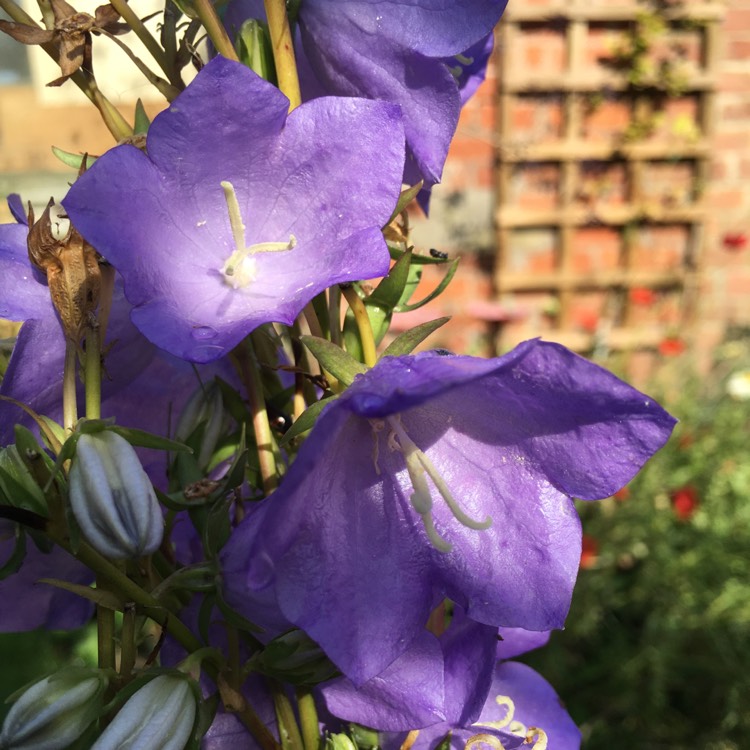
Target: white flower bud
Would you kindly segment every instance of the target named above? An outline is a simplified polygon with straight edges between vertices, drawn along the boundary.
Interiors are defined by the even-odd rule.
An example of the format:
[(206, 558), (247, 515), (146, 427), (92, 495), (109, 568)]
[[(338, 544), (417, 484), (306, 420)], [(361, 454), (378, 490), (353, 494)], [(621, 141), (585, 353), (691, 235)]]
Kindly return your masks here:
[(80, 668), (69, 668), (42, 679), (23, 692), (7, 714), (0, 735), (0, 749), (5, 750), (61, 750), (77, 740), (98, 716), (102, 703), (103, 694), (108, 682), (103, 673), (97, 670)]
[(196, 697), (187, 679), (172, 675), (159, 675), (141, 688), (128, 700), (92, 747), (92, 750), (183, 750), (192, 735), (197, 710)]
[(163, 517), (151, 483), (131, 445), (122, 437), (111, 431), (80, 435), (70, 472), (69, 481), (71, 507), (84, 537), (97, 551), (113, 559), (134, 558), (153, 553), (160, 546), (163, 535)]
[(228, 420), (224, 409), (221, 390), (215, 380), (205, 386), (199, 386), (189, 399), (180, 416), (175, 434), (176, 440), (185, 443), (200, 425), (205, 425), (197, 458), (199, 467), (204, 468), (208, 466)]

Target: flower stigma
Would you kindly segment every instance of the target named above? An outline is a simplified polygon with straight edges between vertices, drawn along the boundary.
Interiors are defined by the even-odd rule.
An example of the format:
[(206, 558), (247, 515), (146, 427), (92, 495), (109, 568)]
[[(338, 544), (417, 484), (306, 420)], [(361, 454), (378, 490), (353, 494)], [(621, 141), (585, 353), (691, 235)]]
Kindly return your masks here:
[(253, 256), (258, 253), (267, 252), (282, 252), (292, 250), (296, 245), (297, 241), (295, 236), (291, 233), (288, 242), (269, 242), (257, 243), (249, 246), (245, 246), (245, 233), (246, 227), (242, 219), (239, 204), (234, 187), (230, 181), (221, 181), (221, 186), (226, 200), (235, 248), (235, 250), (226, 261), (221, 270), (225, 283), (234, 289), (246, 287), (256, 279), (256, 261)]
[(391, 451), (397, 450), (403, 453), (413, 489), (410, 499), (411, 505), (422, 518), (428, 537), (437, 551), (446, 552), (452, 551), (452, 545), (440, 536), (435, 528), (432, 513), (433, 500), (427, 478), (430, 478), (456, 520), (464, 526), (474, 530), (485, 530), (492, 525), (492, 519), (489, 515), (482, 521), (477, 521), (468, 516), (461, 508), (458, 502), (453, 496), (447, 484), (427, 455), (417, 447), (405, 431), (398, 414), (387, 418), (391, 431), (388, 438), (388, 446)]
[[(489, 728), (499, 730), (506, 730), (510, 733), (525, 739), (525, 744), (534, 743), (529, 750), (548, 750), (548, 737), (544, 731), (537, 727), (526, 727), (523, 723), (514, 720), (515, 708), (514, 701), (507, 695), (498, 695), (494, 698), (497, 705), (506, 708), (506, 713), (503, 719), (496, 721), (489, 721), (477, 722), (472, 726)], [(476, 744), (480, 742), (486, 742), (491, 735), (479, 734), (471, 738), (466, 744), (467, 749), (471, 744)]]

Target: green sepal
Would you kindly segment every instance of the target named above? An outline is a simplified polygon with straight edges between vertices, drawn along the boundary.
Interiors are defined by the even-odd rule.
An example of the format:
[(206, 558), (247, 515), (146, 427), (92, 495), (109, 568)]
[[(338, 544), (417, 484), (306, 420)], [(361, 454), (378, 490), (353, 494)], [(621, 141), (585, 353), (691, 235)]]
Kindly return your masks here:
[(161, 601), (165, 594), (175, 591), (208, 592), (213, 591), (217, 585), (218, 567), (214, 561), (205, 561), (178, 569), (161, 582), (151, 592), (153, 596)]
[(202, 541), (207, 560), (214, 559), (228, 540), (232, 530), (229, 511), (234, 499), (230, 497), (214, 503), (207, 511), (202, 530)]
[(362, 725), (350, 722), (349, 726), (350, 734), (355, 744), (359, 750), (377, 750), (380, 746), (380, 736), (378, 731)]
[(83, 163), (84, 157), (88, 168), (97, 160), (97, 157), (92, 157), (91, 155), (68, 152), (61, 149), (53, 145), (51, 149), (55, 157), (67, 166), (79, 171)]
[(413, 252), (413, 246), (404, 250), (400, 248), (398, 243), (391, 242), (387, 242), (388, 249), (392, 260), (397, 261), (401, 259), (406, 252), (412, 252), (412, 257), (411, 262), (412, 266), (419, 265), (441, 265), (450, 262), (448, 258), (421, 255)]
[(220, 588), (217, 588), (216, 605), (228, 624), (243, 632), (256, 633), (264, 632), (264, 628), (253, 623), (235, 611), (228, 605), (224, 599)]
[(26, 535), (23, 528), (20, 524), (16, 524), (14, 532), (15, 537), (14, 548), (12, 553), (0, 567), (0, 581), (1, 581), (17, 572), (21, 567), (25, 558), (26, 552)]
[(139, 135), (146, 134), (151, 122), (145, 110), (142, 100), (139, 97), (135, 105), (134, 126), (134, 135)]
[(346, 385), (351, 385), (356, 375), (365, 373), (368, 369), (350, 354), (327, 340), (312, 336), (301, 336), (300, 340), (310, 351), (324, 369), (329, 372), (341, 382)]
[(312, 686), (328, 680), (339, 674), (339, 670), (328, 658), (320, 647), (301, 630), (293, 629), (278, 636), (269, 642), (264, 649), (256, 653), (250, 660), (249, 665), (253, 670), (274, 678), (297, 685)]
[(335, 395), (323, 399), (314, 403), (307, 408), (284, 434), (279, 442), (279, 446), (282, 447), (289, 443), (294, 438), (312, 428), (321, 412), (328, 404), (333, 402), (339, 396)]
[(416, 184), (401, 191), (397, 204), (391, 216), (386, 225), (389, 224), (396, 219), (417, 196), (424, 184), (423, 179)]
[(392, 356), (400, 356), (409, 354), (424, 340), (450, 320), (450, 317), (443, 317), (438, 319), (424, 323), (399, 335), (384, 351), (381, 357)]
[(446, 274), (435, 289), (423, 299), (416, 303), (412, 304), (400, 303), (395, 311), (401, 313), (415, 310), (427, 304), (440, 295), (448, 286), (456, 272), (460, 258), (457, 258), (450, 262), (449, 268)]

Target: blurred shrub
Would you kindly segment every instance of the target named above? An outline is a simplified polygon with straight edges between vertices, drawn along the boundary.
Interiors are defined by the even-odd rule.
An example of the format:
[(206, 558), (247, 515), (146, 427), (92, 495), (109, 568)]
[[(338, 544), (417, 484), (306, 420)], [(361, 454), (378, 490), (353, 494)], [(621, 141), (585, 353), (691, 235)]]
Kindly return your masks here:
[(750, 747), (750, 399), (750, 358), (747, 345), (736, 341), (725, 345), (710, 379), (664, 379), (672, 387), (653, 393), (681, 420), (672, 439), (627, 488), (601, 503), (579, 503), (585, 536), (582, 566), (566, 631), (555, 633), (548, 648), (529, 655), (526, 660), (553, 683), (584, 734), (584, 750), (682, 750), (743, 750)]

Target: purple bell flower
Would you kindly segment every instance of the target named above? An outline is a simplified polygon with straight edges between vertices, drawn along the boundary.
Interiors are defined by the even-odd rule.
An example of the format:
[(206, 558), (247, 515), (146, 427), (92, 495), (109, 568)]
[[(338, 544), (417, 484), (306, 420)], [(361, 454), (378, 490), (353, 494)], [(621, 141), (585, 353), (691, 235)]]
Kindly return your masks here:
[(180, 358), (202, 363), (220, 358), (258, 326), (271, 321), (291, 324), (307, 302), (332, 284), (383, 275), (389, 268), (389, 254), (381, 232), (397, 202), (405, 152), (399, 107), (387, 103), (362, 100), (326, 98), (303, 105), (288, 115), (288, 98), (244, 66), (219, 57), (211, 61), (149, 129), (146, 154), (131, 145), (121, 145), (106, 153), (74, 184), (63, 204), (78, 229), (124, 276), (126, 296), (134, 306), (132, 321), (152, 342)]
[[(303, 99), (308, 100), (321, 96), (363, 97), (397, 103), (404, 114), (408, 157), (404, 180), (412, 184), (424, 178), (426, 189), (439, 182), (450, 143), (456, 129), (461, 108), (481, 82), (492, 47), (492, 32), (505, 8), (506, 0), (470, 0), (460, 3), (437, 0), (407, 0), (400, 2), (305, 0), (299, 7), (299, 32), (296, 47)], [(246, 18), (265, 18), (262, 0), (234, 0), (227, 9), (223, 22), (233, 37)]]
[[(533, 340), (505, 356), (489, 360), (429, 353), (382, 359), (324, 411), (278, 490), (236, 529), (222, 553), (226, 600), (256, 623), (263, 606), (279, 610), (287, 621), (305, 630), (358, 687), (384, 670), (416, 641), (435, 603), (446, 596), (464, 608), (471, 619), (492, 626), (542, 631), (563, 627), (580, 558), (581, 528), (572, 498), (595, 499), (608, 496), (626, 483), (667, 439), (676, 421), (649, 398), (601, 368), (555, 344)], [(267, 625), (272, 630), (281, 624), (276, 615)]]

